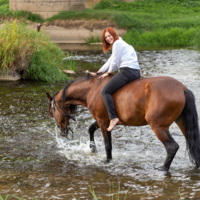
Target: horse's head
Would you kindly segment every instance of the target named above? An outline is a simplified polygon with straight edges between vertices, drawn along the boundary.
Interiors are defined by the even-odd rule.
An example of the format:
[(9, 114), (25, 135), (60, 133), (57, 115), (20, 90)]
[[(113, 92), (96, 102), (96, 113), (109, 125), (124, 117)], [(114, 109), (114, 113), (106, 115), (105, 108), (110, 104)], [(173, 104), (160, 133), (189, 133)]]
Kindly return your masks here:
[(62, 103), (62, 106), (56, 99), (56, 95), (60, 92), (57, 92), (52, 98), (49, 93), (46, 92), (47, 96), (47, 97), (49, 100), (49, 102), (48, 113), (50, 117), (55, 119), (58, 128), (59, 128), (61, 136), (67, 137), (69, 130), (73, 133), (70, 127), (69, 126), (69, 122), (70, 118), (75, 121), (77, 120), (73, 117), (74, 112), (75, 113), (77, 106), (75, 105), (71, 105)]

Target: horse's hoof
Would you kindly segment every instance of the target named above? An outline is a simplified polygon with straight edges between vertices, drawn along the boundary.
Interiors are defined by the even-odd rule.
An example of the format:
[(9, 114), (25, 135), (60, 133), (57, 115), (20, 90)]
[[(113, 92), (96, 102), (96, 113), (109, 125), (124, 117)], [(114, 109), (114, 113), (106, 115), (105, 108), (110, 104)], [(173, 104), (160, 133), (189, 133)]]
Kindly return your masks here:
[(112, 162), (112, 159), (108, 159), (101, 161), (105, 164), (108, 164)]
[(96, 153), (97, 151), (97, 150), (96, 146), (94, 142), (90, 142), (90, 148), (92, 153)]
[(97, 151), (96, 147), (92, 148), (91, 149), (92, 154), (93, 153), (97, 153)]
[(159, 171), (168, 172), (168, 169), (165, 167), (163, 166), (159, 168)]

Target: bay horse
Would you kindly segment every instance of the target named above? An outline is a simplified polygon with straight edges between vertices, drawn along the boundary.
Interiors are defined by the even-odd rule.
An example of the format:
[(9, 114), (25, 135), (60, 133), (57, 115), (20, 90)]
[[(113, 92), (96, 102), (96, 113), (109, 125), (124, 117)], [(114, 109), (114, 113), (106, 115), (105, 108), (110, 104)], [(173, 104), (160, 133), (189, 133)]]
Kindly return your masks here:
[[(160, 170), (164, 171), (168, 171), (175, 155), (179, 148), (179, 146), (169, 132), (170, 125), (174, 122), (176, 123), (185, 137), (188, 152), (191, 162), (198, 167), (200, 166), (200, 138), (198, 120), (198, 116), (196, 108), (194, 95), (189, 89), (177, 80), (170, 77), (165, 76), (161, 77), (158, 77), (139, 79), (125, 85), (113, 94), (114, 103), (119, 120), (118, 125), (135, 126), (143, 126), (149, 124), (159, 140), (162, 142), (167, 152), (166, 160)], [(49, 100), (49, 108), (48, 110), (49, 116), (55, 118), (55, 119), (63, 137), (69, 131), (69, 119), (74, 119), (73, 115), (76, 111), (77, 105), (81, 105), (88, 108), (92, 116), (96, 121), (89, 127), (90, 139), (90, 148), (95, 148), (94, 137), (94, 133), (96, 129), (100, 128), (104, 138), (106, 154), (107, 154), (107, 162), (112, 161), (112, 149), (111, 132), (106, 130), (109, 125), (110, 120), (101, 93), (102, 89), (113, 76), (106, 77), (102, 80), (97, 77), (99, 76), (91, 77), (89, 73), (86, 76), (71, 82), (52, 97), (47, 92), (47, 96)]]

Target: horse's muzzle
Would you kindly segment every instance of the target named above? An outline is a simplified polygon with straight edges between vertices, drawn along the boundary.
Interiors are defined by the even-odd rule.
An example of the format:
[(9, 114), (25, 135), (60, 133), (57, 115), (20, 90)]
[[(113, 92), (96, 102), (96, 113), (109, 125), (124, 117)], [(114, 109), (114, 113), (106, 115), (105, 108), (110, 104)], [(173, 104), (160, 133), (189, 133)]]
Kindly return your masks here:
[(68, 129), (65, 130), (59, 127), (58, 128), (58, 132), (61, 136), (66, 137), (67, 137), (68, 133)]
[(74, 138), (72, 137), (75, 135), (73, 135), (74, 133), (70, 127), (67, 127), (65, 130), (59, 127), (58, 126), (58, 131), (62, 137), (68, 138), (67, 139), (70, 140), (72, 139), (69, 139), (69, 137), (68, 137), (70, 132), (71, 132), (72, 136), (70, 136), (70, 138)]

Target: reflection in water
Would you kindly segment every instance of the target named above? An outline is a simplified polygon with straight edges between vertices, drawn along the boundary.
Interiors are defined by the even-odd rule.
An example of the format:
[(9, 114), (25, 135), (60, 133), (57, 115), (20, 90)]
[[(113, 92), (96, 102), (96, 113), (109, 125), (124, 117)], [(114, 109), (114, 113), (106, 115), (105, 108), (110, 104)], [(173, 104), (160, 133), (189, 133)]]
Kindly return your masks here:
[[(86, 108), (80, 106), (78, 111), (77, 122), (70, 122), (75, 132), (75, 137), (73, 141), (69, 141), (57, 134), (54, 121), (49, 119), (47, 115), (48, 100), (45, 95), (45, 90), (52, 94), (61, 89), (68, 83), (64, 82), (51, 84), (30, 82), (23, 81), (15, 83), (0, 83), (0, 191), (0, 195), (11, 194), (28, 199), (32, 199), (35, 195), (42, 199), (51, 199), (55, 198), (64, 199), (73, 199), (73, 195), (77, 199), (93, 199), (87, 186), (91, 185), (94, 187), (96, 194), (104, 199), (109, 199), (109, 188), (113, 183), (117, 189), (120, 183), (121, 199), (130, 187), (127, 199), (180, 199), (179, 192), (183, 198), (196, 198), (200, 197), (200, 179), (199, 170), (192, 166), (186, 151), (185, 139), (178, 127), (174, 124), (169, 128), (172, 135), (180, 146), (179, 150), (171, 166), (169, 173), (165, 174), (157, 170), (163, 163), (166, 155), (164, 147), (155, 135), (149, 126), (139, 127), (131, 127), (119, 126), (114, 129), (112, 133), (113, 147), (113, 162), (106, 165), (102, 162), (106, 156), (103, 138), (99, 130), (95, 132), (95, 141), (97, 145), (97, 153), (91, 154), (89, 147), (89, 137), (87, 131), (88, 127), (94, 120)], [(191, 90), (192, 90), (196, 98), (197, 110), (199, 111), (200, 96), (199, 63), (200, 56), (196, 51), (184, 49), (166, 50), (138, 51), (138, 55), (142, 72), (142, 77), (165, 76), (171, 76), (179, 80)], [(98, 51), (89, 52), (78, 52), (75, 58), (79, 60), (78, 66), (80, 70), (80, 73), (87, 69), (91, 71), (96, 71), (106, 60), (110, 54), (105, 55)]]

